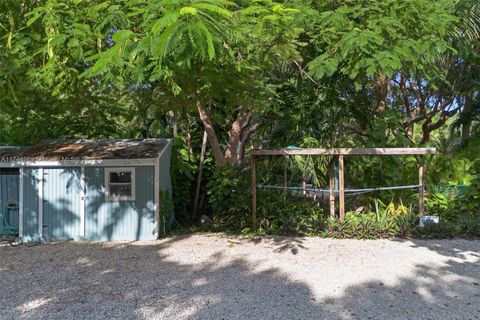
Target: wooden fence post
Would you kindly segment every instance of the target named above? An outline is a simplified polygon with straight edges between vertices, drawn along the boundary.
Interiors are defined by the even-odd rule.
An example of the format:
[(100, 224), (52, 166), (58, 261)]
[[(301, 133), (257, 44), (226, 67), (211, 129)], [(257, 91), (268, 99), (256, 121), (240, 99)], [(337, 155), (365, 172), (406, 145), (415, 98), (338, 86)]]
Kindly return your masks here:
[(419, 214), (422, 215), (424, 214), (424, 210), (425, 192), (424, 184), (425, 166), (423, 162), (420, 164), (419, 171)]
[(344, 187), (344, 156), (340, 154), (338, 159), (339, 161), (339, 217), (341, 222), (345, 221), (344, 220), (345, 212), (345, 208)]
[(252, 183), (251, 187), (252, 189), (252, 227), (255, 231), (257, 227), (256, 222), (256, 172), (256, 165), (255, 156), (251, 155), (251, 163)]
[(329, 182), (330, 188), (329, 197), (330, 213), (330, 217), (334, 218), (335, 216), (335, 197), (334, 190), (335, 186), (334, 167), (335, 157), (332, 157), (334, 158), (330, 161), (329, 168)]
[(288, 181), (287, 177), (288, 163), (288, 157), (285, 157), (284, 171), (284, 199), (286, 202), (287, 195)]

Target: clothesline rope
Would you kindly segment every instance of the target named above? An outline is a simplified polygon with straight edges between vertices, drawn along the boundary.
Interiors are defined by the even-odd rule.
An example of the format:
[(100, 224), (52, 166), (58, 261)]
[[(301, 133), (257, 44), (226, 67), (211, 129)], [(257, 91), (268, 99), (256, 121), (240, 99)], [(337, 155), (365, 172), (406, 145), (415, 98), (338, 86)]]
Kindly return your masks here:
[[(392, 190), (411, 189), (417, 189), (421, 187), (421, 185), (405, 185), (403, 186), (380, 187), (374, 188), (347, 189), (344, 190), (345, 193), (355, 193), (357, 194), (378, 191)], [(256, 188), (263, 189), (278, 189), (283, 190), (302, 191), (325, 192), (330, 192), (330, 189), (313, 188), (293, 187), (277, 186), (271, 185), (259, 184)], [(334, 194), (339, 194), (339, 190), (333, 190)]]

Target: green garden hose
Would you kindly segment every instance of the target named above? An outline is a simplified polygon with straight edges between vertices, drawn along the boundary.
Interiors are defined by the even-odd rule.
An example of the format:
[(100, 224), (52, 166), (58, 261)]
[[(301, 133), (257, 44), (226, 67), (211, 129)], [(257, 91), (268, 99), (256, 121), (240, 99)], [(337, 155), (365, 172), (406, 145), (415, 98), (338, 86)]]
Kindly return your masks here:
[(11, 236), (18, 236), (19, 232), (19, 228), (17, 227), (11, 226), (9, 222), (10, 218), (10, 209), (14, 209), (8, 206), (6, 208), (5, 206), (3, 217), (3, 230), (4, 234)]

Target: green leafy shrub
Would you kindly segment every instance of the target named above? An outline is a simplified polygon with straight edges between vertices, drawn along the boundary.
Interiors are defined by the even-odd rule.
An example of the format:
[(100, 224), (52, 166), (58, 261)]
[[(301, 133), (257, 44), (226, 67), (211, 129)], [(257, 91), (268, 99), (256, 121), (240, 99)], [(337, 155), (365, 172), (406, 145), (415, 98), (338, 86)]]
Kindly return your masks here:
[(329, 220), (329, 226), (324, 236), (335, 238), (350, 238), (365, 239), (388, 238), (395, 236), (395, 225), (393, 219), (378, 219), (377, 215), (373, 212), (361, 214), (349, 213), (345, 214), (345, 221), (342, 223), (336, 220)]
[(189, 220), (189, 212), (191, 205), (192, 195), (194, 188), (195, 177), (198, 169), (198, 159), (189, 153), (187, 146), (181, 137), (176, 136), (174, 141), (172, 153), (172, 162), (171, 169), (173, 196), (173, 201), (175, 209), (176, 217), (181, 220)]
[(408, 238), (412, 236), (417, 229), (418, 223), (419, 218), (418, 217), (414, 212), (413, 210), (408, 210), (408, 212), (404, 214), (396, 216), (396, 222), (397, 226), (396, 235), (397, 236), (401, 238)]
[(259, 234), (301, 235), (319, 235), (324, 237), (370, 239), (413, 236), (417, 227), (418, 218), (411, 208), (407, 208), (401, 204), (396, 205), (392, 203), (385, 205), (381, 203), (378, 212), (357, 213), (351, 212), (346, 213), (344, 222), (328, 217), (325, 209), (310, 199), (299, 197), (290, 197), (286, 200), (281, 192), (261, 191), (259, 195), (257, 218), (259, 222)]
[(324, 235), (328, 237), (339, 238), (374, 239), (378, 238), (407, 237), (412, 235), (416, 223), (418, 219), (411, 208), (410, 209), (401, 204), (395, 205), (394, 203), (384, 204), (379, 202), (380, 206), (377, 212), (371, 212), (358, 214), (353, 212), (346, 213), (344, 222), (342, 223), (336, 220), (332, 219), (326, 232)]
[(173, 199), (168, 191), (160, 191), (159, 201), (160, 205), (160, 218), (162, 230), (163, 235), (171, 230), (174, 224), (174, 210), (175, 208)]
[(471, 184), (467, 189), (465, 193), (460, 196), (457, 203), (457, 207), (459, 211), (468, 215), (480, 214), (480, 173), (474, 179)]
[(260, 231), (269, 234), (292, 235), (318, 235), (326, 228), (326, 215), (324, 210), (315, 203), (309, 199), (304, 199), (301, 197), (290, 197), (287, 199), (279, 192), (263, 190), (258, 193), (257, 216)]
[[(412, 206), (406, 207), (402, 202), (385, 204), (376, 198), (376, 211), (359, 213), (351, 212), (346, 213), (344, 222), (329, 217), (326, 209), (310, 198), (290, 194), (285, 198), (283, 191), (259, 189), (257, 193), (257, 235), (283, 235), (318, 236), (338, 238), (374, 239), (395, 237), (404, 238), (414, 237), (427, 238), (448, 238), (456, 236), (480, 237), (480, 216), (468, 215), (459, 220), (452, 204), (456, 202), (450, 196), (432, 192), (427, 201), (427, 213), (440, 216), (440, 222), (436, 224), (429, 223), (423, 228), (419, 228), (419, 217)], [(251, 223), (251, 210), (250, 181), (248, 177), (243, 177), (231, 167), (215, 169), (208, 185), (209, 202), (215, 211), (214, 220), (216, 230), (240, 232), (245, 235), (252, 234)]]
[(425, 206), (426, 212), (430, 215), (434, 215), (438, 216), (442, 219), (444, 219), (452, 221), (456, 220), (457, 216), (457, 212), (454, 207), (455, 207), (455, 203), (454, 194), (450, 193), (445, 193), (437, 192), (433, 191), (428, 194), (425, 202)]
[(234, 229), (238, 230), (246, 226), (251, 224), (250, 212), (251, 199), (250, 194), (249, 179), (240, 175), (233, 167), (228, 166), (226, 167), (217, 167), (214, 171), (207, 184), (207, 192), (209, 203), (212, 207), (214, 212), (214, 221), (217, 228), (225, 228), (230, 230)]
[(462, 236), (478, 238), (480, 238), (480, 215), (467, 215), (460, 218), (459, 227), (459, 231)]
[(438, 223), (435, 223), (427, 221), (423, 228), (418, 228), (416, 235), (422, 238), (450, 238), (460, 235), (460, 230), (458, 224), (444, 219), (440, 219)]

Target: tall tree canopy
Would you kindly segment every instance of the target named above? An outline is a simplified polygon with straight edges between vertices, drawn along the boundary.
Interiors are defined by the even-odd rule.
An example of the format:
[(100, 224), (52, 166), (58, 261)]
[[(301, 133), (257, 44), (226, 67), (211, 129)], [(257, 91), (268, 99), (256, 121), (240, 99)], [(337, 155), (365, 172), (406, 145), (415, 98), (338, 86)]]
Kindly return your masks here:
[(202, 131), (189, 129), (190, 124), (199, 124), (206, 132), (216, 164), (242, 166), (246, 149), (254, 136), (256, 146), (287, 141), (275, 138), (288, 132), (294, 142), (309, 136), (324, 145), (348, 144), (421, 145), (429, 143), (433, 132), (447, 125), (452, 118), (462, 129), (465, 143), (475, 131), (478, 106), (479, 6), (475, 1), (465, 0), (452, 1), (436, 0), (381, 1), (351, 0), (347, 1), (199, 0), (60, 1), (10, 0), (1, 3), (0, 119), (3, 142), (26, 143), (52, 136), (79, 137), (149, 136), (179, 133), (191, 149), (192, 135)]

